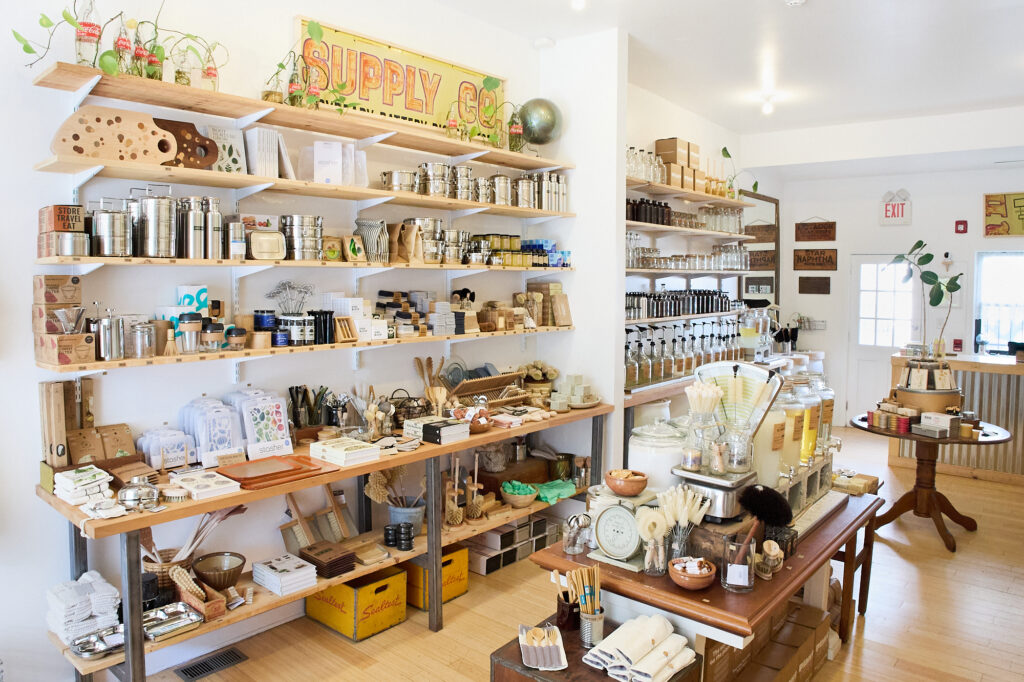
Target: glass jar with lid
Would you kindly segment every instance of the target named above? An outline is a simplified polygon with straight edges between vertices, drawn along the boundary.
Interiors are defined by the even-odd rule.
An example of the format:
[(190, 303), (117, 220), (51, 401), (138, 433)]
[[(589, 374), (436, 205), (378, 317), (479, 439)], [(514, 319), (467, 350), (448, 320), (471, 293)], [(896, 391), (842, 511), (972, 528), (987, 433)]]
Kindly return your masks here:
[(801, 463), (808, 464), (813, 460), (818, 436), (818, 427), (820, 422), (822, 399), (816, 392), (811, 389), (806, 375), (793, 376), (794, 392), (795, 397), (804, 406), (800, 457)]
[(817, 442), (819, 447), (823, 447), (830, 440), (832, 432), (832, 422), (834, 414), (835, 391), (828, 385), (828, 381), (823, 372), (809, 371), (805, 373), (809, 382), (809, 386), (821, 399), (821, 407), (819, 423), (817, 434)]
[(803, 405), (795, 400), (791, 387), (785, 385), (766, 413), (760, 426), (754, 435), (753, 442), (753, 458), (759, 484), (774, 488), (778, 485), (779, 474), (783, 471), (784, 452), (789, 444), (790, 456), (786, 467), (799, 465), (800, 442), (791, 439), (796, 420), (802, 419)]
[(746, 473), (752, 470), (753, 464), (751, 433), (747, 429), (729, 428), (724, 439), (728, 449), (725, 456), (725, 468), (727, 473)]
[(629, 442), (629, 464), (631, 469), (645, 473), (648, 478), (648, 486), (652, 489), (663, 490), (675, 485), (679, 482), (670, 470), (680, 462), (687, 443), (685, 435), (664, 421), (658, 420), (653, 424), (645, 425), (633, 429)]

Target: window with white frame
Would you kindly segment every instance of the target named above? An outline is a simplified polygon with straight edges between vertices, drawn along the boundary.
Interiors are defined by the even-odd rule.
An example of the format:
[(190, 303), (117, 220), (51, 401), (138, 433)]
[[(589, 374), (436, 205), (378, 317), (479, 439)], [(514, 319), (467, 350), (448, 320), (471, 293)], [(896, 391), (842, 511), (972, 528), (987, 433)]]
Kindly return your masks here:
[(1024, 289), (1021, 285), (1021, 274), (1024, 270), (1024, 251), (1010, 252), (979, 252), (977, 256), (976, 297), (975, 308), (979, 331), (976, 341), (985, 345), (989, 351), (1007, 351), (1007, 341), (1024, 341)]
[(915, 279), (904, 281), (906, 265), (864, 263), (860, 268), (859, 288), (858, 341), (859, 345), (895, 347), (901, 347), (910, 342), (913, 318), (912, 298)]

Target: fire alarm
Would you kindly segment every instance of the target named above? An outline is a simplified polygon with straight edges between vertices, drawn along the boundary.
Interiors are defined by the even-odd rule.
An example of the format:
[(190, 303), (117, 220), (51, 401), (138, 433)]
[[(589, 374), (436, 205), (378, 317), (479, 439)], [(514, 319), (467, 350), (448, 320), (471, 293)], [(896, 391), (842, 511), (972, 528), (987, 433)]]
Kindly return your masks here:
[(963, 348), (963, 339), (953, 339), (953, 352), (962, 352)]
[(966, 234), (968, 230), (968, 225), (967, 220), (955, 220), (955, 234)]

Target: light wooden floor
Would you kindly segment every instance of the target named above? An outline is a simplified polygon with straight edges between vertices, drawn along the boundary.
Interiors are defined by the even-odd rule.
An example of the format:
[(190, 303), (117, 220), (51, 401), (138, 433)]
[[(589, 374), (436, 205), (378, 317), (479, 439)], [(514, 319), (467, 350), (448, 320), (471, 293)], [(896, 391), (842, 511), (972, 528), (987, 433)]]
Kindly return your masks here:
[[(959, 546), (956, 555), (946, 551), (929, 520), (907, 515), (880, 530), (876, 540), (869, 607), (866, 617), (857, 618), (853, 640), (842, 648), (836, 661), (827, 663), (815, 680), (1024, 680), (1024, 489), (1008, 485), (940, 475), (936, 484), (962, 512), (978, 520), (979, 530), (972, 534), (953, 524), (949, 524)], [(470, 592), (445, 606), (445, 629), (437, 634), (428, 631), (426, 614), (410, 607), (408, 621), (356, 645), (309, 619), (299, 619), (237, 644), (250, 660), (206, 680), (225, 682), (355, 680), (386, 682), (401, 680), (483, 681), (489, 679), (489, 653), (511, 639), (518, 623), (534, 623), (551, 614), (554, 589), (544, 572), (526, 560), (486, 577), (470, 574)], [(842, 428), (845, 446), (838, 463), (885, 479), (882, 496), (890, 502), (912, 485), (913, 471), (886, 467), (886, 439)], [(165, 682), (179, 679), (167, 670), (149, 679)]]

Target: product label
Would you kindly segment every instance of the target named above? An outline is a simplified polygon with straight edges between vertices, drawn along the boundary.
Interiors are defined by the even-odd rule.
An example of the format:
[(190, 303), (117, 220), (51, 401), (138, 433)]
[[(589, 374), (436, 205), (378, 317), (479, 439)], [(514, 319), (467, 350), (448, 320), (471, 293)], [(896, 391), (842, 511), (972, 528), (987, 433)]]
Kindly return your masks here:
[(301, 90), (301, 83), (289, 83), (288, 88), (288, 94), (290, 95)]
[(101, 28), (99, 24), (87, 22), (79, 22), (79, 27), (81, 28), (76, 29), (76, 39), (83, 42), (97, 42), (100, 36)]
[(148, 60), (150, 56), (147, 50), (141, 45), (136, 45), (134, 48), (134, 57), (137, 59), (144, 59)]
[(804, 418), (803, 410), (799, 414), (794, 417), (792, 435), (791, 440), (796, 441), (802, 441)]
[(806, 421), (805, 428), (809, 431), (816, 431), (818, 427), (820, 415), (820, 405), (816, 405), (805, 411)]
[(834, 399), (823, 399), (822, 404), (821, 423), (826, 424), (831, 424), (833, 419), (834, 411)]
[(515, 124), (510, 126), (509, 127), (509, 134), (514, 135), (523, 135), (523, 126), (520, 124)]
[(156, 66), (160, 66), (161, 62), (159, 58), (156, 54), (150, 53), (148, 55), (148, 61), (149, 65)]
[(131, 43), (129, 39), (125, 36), (119, 36), (115, 42), (115, 49), (119, 51), (127, 51), (131, 50)]
[(449, 129), (453, 129), (457, 128), (457, 119), (453, 118), (449, 118), (447, 121), (447, 126)]
[(204, 68), (203, 73), (203, 77), (209, 79), (214, 79), (218, 77), (218, 70), (214, 65), (209, 65)]
[(772, 434), (771, 447), (772, 451), (777, 451), (782, 449), (784, 444), (785, 422), (779, 422), (774, 425)]
[(319, 96), (322, 92), (321, 88), (317, 85), (313, 83), (309, 83), (307, 87), (307, 93), (310, 95)]

